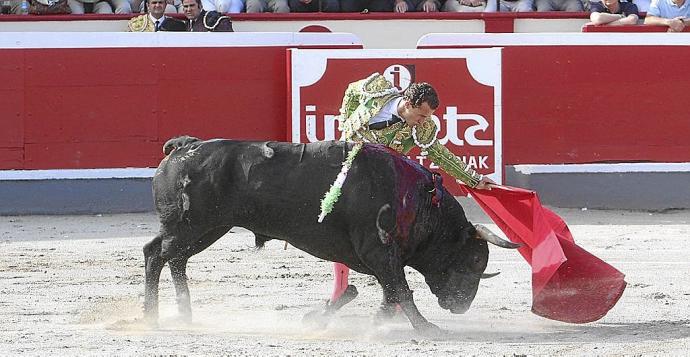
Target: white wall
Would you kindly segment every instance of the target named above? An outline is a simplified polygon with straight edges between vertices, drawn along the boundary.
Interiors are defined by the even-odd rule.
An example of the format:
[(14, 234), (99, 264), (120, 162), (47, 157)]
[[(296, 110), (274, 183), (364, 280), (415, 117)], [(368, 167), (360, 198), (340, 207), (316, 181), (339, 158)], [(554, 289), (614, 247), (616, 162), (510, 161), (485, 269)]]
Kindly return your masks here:
[[(347, 32), (355, 34), (363, 43), (365, 48), (374, 49), (378, 48), (385, 49), (397, 48), (402, 49), (408, 49), (415, 48), (418, 40), (425, 34), (434, 33), (485, 33), (484, 20), (478, 19), (440, 19), (436, 20), (426, 19), (358, 20), (297, 20), (291, 21), (249, 20), (233, 21), (233, 28), (238, 32), (296, 32), (306, 26), (315, 24), (325, 26), (333, 32)], [(114, 32), (125, 31), (127, 27), (127, 20), (119, 19), (109, 20), (42, 21), (0, 21), (0, 32)], [(542, 19), (516, 18), (515, 23), (515, 32), (580, 32), (580, 28), (588, 20), (578, 18)]]

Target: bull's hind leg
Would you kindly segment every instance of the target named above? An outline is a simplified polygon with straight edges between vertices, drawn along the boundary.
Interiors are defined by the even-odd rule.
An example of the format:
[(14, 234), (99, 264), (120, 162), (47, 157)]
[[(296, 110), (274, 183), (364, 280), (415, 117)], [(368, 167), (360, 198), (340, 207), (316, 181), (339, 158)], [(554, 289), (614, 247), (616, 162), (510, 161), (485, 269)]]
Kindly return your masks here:
[(189, 323), (191, 322), (191, 304), (189, 291), (187, 282), (186, 267), (188, 258), (180, 258), (172, 260), (168, 263), (176, 293), (176, 298), (178, 307), (178, 311), (183, 321)]
[(143, 249), (145, 260), (145, 291), (144, 314), (145, 319), (151, 323), (156, 323), (158, 318), (158, 294), (160, 274), (165, 263), (164, 259), (161, 255), (161, 250), (162, 236), (160, 234), (151, 241), (145, 245)]
[(171, 244), (165, 247), (167, 248), (163, 255), (170, 257), (169, 266), (173, 283), (175, 287), (178, 310), (181, 317), (184, 322), (190, 323), (192, 318), (191, 301), (186, 270), (188, 259), (192, 256), (206, 249), (229, 231), (231, 227), (227, 226), (221, 226), (211, 230), (192, 243), (181, 248)]

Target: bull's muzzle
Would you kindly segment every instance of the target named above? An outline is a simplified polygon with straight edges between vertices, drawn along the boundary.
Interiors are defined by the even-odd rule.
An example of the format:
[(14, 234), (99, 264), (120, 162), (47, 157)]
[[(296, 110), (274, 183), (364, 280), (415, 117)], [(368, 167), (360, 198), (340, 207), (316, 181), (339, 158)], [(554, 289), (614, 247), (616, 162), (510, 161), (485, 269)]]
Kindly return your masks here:
[(453, 299), (445, 299), (443, 300), (439, 299), (439, 306), (449, 311), (454, 314), (462, 314), (469, 310), (473, 299), (471, 299), (464, 301), (460, 301)]

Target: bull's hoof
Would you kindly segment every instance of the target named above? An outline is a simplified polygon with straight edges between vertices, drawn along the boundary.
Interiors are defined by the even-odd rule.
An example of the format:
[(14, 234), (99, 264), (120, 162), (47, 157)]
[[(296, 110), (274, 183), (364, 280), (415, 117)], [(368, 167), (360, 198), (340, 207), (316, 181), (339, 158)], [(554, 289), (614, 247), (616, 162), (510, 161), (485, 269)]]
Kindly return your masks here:
[(142, 323), (147, 325), (151, 328), (158, 328), (158, 314), (156, 313), (149, 313), (145, 312), (143, 317), (141, 320)]
[(424, 336), (429, 337), (439, 337), (444, 335), (446, 333), (441, 328), (430, 322), (426, 321), (423, 323), (419, 323), (414, 326), (415, 331), (416, 331)]
[(322, 329), (327, 327), (333, 315), (327, 308), (310, 311), (303, 316), (302, 323), (306, 326), (313, 329)]
[(380, 325), (388, 323), (395, 322), (395, 320), (406, 320), (406, 317), (401, 308), (399, 304), (392, 304), (394, 305), (386, 306), (382, 305), (379, 309), (374, 316), (374, 325)]
[(187, 326), (192, 325), (192, 315), (190, 314), (178, 314), (172, 321), (173, 323), (177, 325)]

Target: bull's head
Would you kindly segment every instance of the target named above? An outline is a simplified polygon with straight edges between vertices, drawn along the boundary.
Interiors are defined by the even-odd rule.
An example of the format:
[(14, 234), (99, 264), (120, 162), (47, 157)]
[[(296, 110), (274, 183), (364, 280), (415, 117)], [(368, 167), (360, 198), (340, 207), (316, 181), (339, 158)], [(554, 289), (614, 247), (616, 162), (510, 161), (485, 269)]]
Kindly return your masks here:
[(424, 274), (427, 283), (433, 293), (437, 296), (439, 305), (455, 314), (463, 313), (468, 310), (477, 292), (480, 279), (484, 276), (484, 271), (487, 265), (489, 252), (487, 242), (494, 244), (501, 247), (514, 249), (522, 246), (500, 238), (484, 227), (480, 225), (461, 230), (460, 234), (465, 236), (459, 239), (455, 251), (451, 253), (448, 261), (440, 265), (445, 267), (436, 272)]

